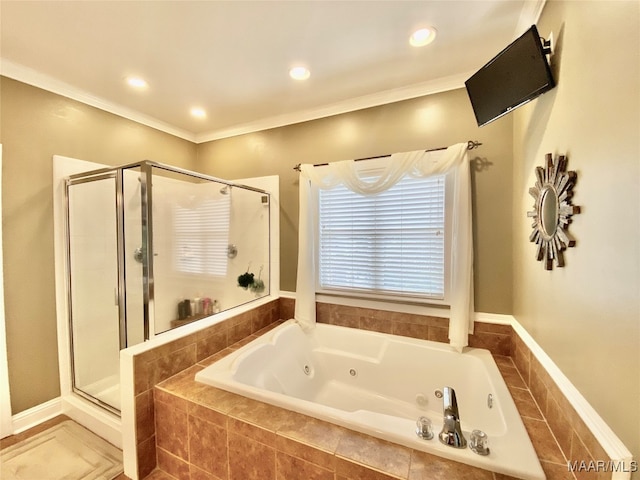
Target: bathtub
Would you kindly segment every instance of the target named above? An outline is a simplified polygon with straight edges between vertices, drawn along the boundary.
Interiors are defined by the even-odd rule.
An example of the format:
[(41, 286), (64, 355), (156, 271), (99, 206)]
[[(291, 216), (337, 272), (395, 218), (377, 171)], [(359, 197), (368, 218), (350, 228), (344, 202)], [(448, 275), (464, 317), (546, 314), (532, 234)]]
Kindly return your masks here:
[[(196, 374), (196, 381), (343, 426), (356, 431), (459, 462), (524, 479), (536, 480), (546, 478), (511, 396), (491, 355), (487, 350), (468, 348), (461, 355), (445, 344), (318, 323), (311, 332), (306, 332), (293, 320), (289, 320)], [(443, 424), (443, 407), (441, 393), (446, 385), (455, 389), (463, 433), (468, 441), (471, 430), (478, 429), (488, 434), (490, 454), (481, 457), (468, 448), (460, 449), (439, 443), (438, 436)], [(424, 415), (433, 422), (434, 438), (426, 441), (416, 435), (416, 419)]]

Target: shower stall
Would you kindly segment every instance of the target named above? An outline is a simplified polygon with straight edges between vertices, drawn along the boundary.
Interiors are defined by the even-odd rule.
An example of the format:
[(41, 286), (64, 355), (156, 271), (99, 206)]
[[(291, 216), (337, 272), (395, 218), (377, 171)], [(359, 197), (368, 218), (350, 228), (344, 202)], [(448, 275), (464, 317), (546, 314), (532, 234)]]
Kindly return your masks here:
[(102, 168), (66, 176), (64, 183), (64, 237), (66, 308), (71, 388), (74, 393), (116, 415), (120, 413), (119, 352), (162, 333), (267, 295), (270, 290), (270, 194), (264, 190), (149, 161), (113, 168)]

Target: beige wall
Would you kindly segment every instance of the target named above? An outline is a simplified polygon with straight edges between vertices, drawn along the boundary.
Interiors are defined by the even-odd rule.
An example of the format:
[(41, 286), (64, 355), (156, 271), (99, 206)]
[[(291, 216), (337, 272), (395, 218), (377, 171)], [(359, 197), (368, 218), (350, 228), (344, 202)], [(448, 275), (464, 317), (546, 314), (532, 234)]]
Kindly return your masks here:
[(197, 145), (57, 95), (2, 77), (1, 82), (0, 141), (3, 145), (3, 210), (4, 278), (8, 360), (13, 415), (59, 396), (59, 389), (54, 276), (52, 156), (57, 154), (110, 165), (117, 165), (149, 159), (193, 169)]
[(228, 179), (275, 174), (280, 175), (281, 213), (281, 289), (295, 292), (297, 253), (298, 198), (298, 173), (292, 169), (297, 163), (319, 163), (374, 156), (383, 154), (444, 146), (468, 140), (480, 140), (484, 145), (471, 153), (472, 157), (478, 156), (491, 163), (484, 171), (474, 172), (475, 272), (476, 311), (511, 314), (511, 229), (512, 119), (505, 117), (481, 129), (477, 125), (465, 90), (461, 89), (284, 127), (198, 145), (198, 166), (201, 171)]
[[(553, 64), (558, 84), (556, 89), (514, 113), (514, 314), (598, 412), (632, 451), (636, 459), (640, 457), (640, 151), (640, 2), (588, 2), (548, 1), (538, 25), (540, 34), (546, 38), (551, 30), (557, 43)], [(527, 240), (532, 228), (525, 213), (532, 208), (533, 200), (526, 191), (534, 184), (534, 168), (542, 163), (546, 152), (568, 155), (570, 169), (579, 173), (573, 201), (583, 209), (569, 228), (577, 240), (577, 245), (565, 254), (566, 267), (548, 272), (534, 259), (535, 247)]]
[(506, 313), (511, 312), (511, 187), (512, 121), (507, 117), (481, 129), (477, 128), (464, 90), (453, 91), (314, 121), (218, 141), (197, 145), (54, 94), (2, 77), (1, 89), (0, 141), (4, 144), (3, 201), (6, 315), (12, 408), (14, 414), (56, 397), (59, 393), (55, 307), (52, 202), (52, 155), (57, 154), (112, 165), (118, 165), (148, 159), (196, 170), (228, 179), (276, 174), (280, 176), (282, 201), (281, 222), (281, 288), (294, 291), (297, 248), (297, 174), (292, 167), (299, 162), (316, 163), (442, 146), (470, 139), (479, 140), (485, 145), (472, 153), (492, 163), (487, 169), (475, 173), (476, 308), (480, 311)]

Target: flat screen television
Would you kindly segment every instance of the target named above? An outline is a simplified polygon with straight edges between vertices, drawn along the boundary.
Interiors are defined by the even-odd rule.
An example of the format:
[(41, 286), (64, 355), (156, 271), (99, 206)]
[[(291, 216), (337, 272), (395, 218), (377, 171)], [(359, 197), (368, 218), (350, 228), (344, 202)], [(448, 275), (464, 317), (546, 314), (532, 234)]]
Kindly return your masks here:
[(482, 126), (500, 117), (514, 109), (532, 100), (555, 86), (555, 82), (546, 57), (549, 49), (544, 47), (535, 25), (533, 26), (498, 54), (464, 83), (466, 87), (475, 115), (478, 125)]

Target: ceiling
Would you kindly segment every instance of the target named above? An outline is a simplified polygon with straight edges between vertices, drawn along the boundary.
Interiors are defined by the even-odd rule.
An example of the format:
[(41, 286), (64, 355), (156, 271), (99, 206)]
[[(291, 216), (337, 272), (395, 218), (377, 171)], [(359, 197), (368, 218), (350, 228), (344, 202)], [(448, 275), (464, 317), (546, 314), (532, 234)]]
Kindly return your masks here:
[[(304, 1), (16, 1), (0, 0), (0, 74), (70, 97), (190, 140), (200, 142), (302, 121), (461, 87), (472, 74), (537, 20), (545, 0)], [(418, 48), (409, 45), (409, 36), (414, 30), (429, 25), (436, 27), (438, 34), (433, 44)], [(310, 68), (310, 79), (300, 82), (289, 78), (288, 70), (299, 63)], [(124, 79), (133, 75), (145, 78), (149, 87), (137, 91), (126, 84)], [(206, 118), (194, 118), (189, 112), (194, 105), (206, 110)]]

